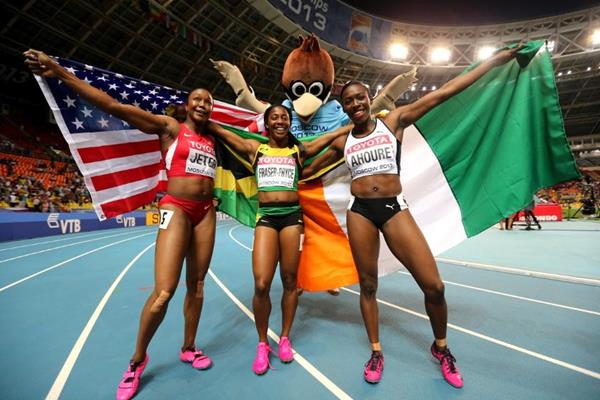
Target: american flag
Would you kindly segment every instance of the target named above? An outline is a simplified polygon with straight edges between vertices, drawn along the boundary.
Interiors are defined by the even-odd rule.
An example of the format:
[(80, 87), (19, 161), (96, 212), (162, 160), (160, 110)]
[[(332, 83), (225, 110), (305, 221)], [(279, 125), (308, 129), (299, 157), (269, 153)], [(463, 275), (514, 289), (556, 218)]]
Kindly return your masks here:
[[(165, 188), (166, 178), (158, 137), (141, 132), (124, 121), (102, 111), (89, 103), (56, 79), (35, 76), (38, 82), (76, 163), (82, 174), (92, 199), (94, 209), (101, 221), (138, 208), (153, 201), (157, 192)], [(54, 59), (62, 66), (82, 80), (105, 92), (122, 103), (133, 105), (155, 114), (165, 114), (167, 106), (186, 102), (187, 92), (155, 84), (66, 59)], [(260, 114), (216, 100), (210, 119), (220, 124), (253, 131), (260, 130)]]

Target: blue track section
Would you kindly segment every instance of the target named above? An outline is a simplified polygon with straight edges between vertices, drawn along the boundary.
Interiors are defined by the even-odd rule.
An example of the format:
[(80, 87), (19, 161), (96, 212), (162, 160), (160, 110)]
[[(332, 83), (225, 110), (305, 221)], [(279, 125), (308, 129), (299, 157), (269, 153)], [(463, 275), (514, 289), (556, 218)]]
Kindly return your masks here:
[[(182, 282), (149, 349), (150, 358), (136, 399), (329, 399), (342, 398), (365, 399), (594, 399), (600, 392), (600, 349), (600, 286), (566, 282), (505, 273), (438, 262), (446, 287), (449, 315), (448, 339), (466, 383), (464, 389), (454, 389), (444, 381), (428, 350), (433, 336), (424, 310), (422, 294), (409, 274), (398, 272), (379, 280), (380, 335), (385, 355), (385, 371), (381, 383), (370, 386), (362, 378), (362, 369), (370, 351), (358, 304), (357, 286), (347, 288), (337, 298), (324, 293), (305, 293), (301, 298), (291, 337), (298, 358), (291, 364), (281, 364), (275, 354), (271, 358), (273, 369), (258, 378), (251, 370), (257, 338), (253, 322), (213, 278), (207, 276), (204, 307), (196, 343), (215, 361), (211, 370), (197, 371), (177, 359), (183, 332), (182, 302), (185, 289)], [(113, 282), (136, 256), (155, 241), (156, 228), (142, 227), (2, 243), (0, 247), (0, 324), (3, 333), (0, 343), (0, 399), (44, 399), (89, 320)], [(153, 248), (149, 249), (131, 266), (110, 297), (87, 337), (60, 394), (61, 399), (113, 399), (117, 384), (133, 351), (140, 310), (153, 286)], [(574, 276), (597, 277), (600, 264), (588, 245), (598, 240), (600, 224), (578, 222), (584, 225), (546, 224), (541, 232), (502, 232), (492, 229), (441, 256), (451, 259)], [(211, 271), (237, 301), (250, 311), (253, 289), (251, 261), (252, 230), (229, 221), (219, 223)], [(270, 328), (278, 335), (281, 326), (280, 309), (281, 285), (277, 274), (270, 294), (273, 305)], [(300, 357), (333, 384), (328, 386)], [(513, 251), (500, 251), (510, 245)]]

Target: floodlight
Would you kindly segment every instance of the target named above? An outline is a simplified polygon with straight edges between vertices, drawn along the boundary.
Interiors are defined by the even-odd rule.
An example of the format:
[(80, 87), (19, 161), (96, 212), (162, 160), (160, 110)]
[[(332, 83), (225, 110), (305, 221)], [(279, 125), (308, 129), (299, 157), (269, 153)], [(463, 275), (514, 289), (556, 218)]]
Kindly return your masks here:
[(407, 58), (408, 54), (408, 49), (407, 47), (403, 45), (398, 43), (395, 43), (390, 46), (390, 54), (392, 59), (400, 60), (404, 60)]
[(494, 52), (495, 50), (496, 49), (490, 46), (482, 46), (478, 51), (478, 60), (484, 60), (490, 57)]
[(442, 47), (436, 47), (438, 48), (434, 48), (431, 54), (431, 61), (435, 63), (442, 63), (447, 62), (450, 60), (451, 56), (451, 52), (449, 49)]
[(600, 43), (600, 29), (596, 29), (592, 34), (591, 40), (593, 45), (599, 45)]

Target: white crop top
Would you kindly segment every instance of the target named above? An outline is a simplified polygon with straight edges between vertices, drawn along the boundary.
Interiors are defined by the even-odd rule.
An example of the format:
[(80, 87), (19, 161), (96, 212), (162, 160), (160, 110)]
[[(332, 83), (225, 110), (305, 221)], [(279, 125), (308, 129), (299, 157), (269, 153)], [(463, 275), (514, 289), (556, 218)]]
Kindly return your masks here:
[(397, 138), (381, 120), (377, 118), (375, 129), (365, 137), (359, 138), (354, 137), (351, 132), (348, 136), (344, 150), (345, 161), (350, 171), (353, 180), (361, 177), (382, 174), (399, 174), (400, 170), (400, 153), (401, 145)]

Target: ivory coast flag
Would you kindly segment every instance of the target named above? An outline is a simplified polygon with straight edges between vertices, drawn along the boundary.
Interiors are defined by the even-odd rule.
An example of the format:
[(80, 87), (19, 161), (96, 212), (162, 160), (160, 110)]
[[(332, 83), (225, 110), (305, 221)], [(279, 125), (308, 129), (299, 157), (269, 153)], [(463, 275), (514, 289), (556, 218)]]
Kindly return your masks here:
[[(550, 57), (540, 41), (528, 43), (519, 53), (517, 59), (493, 69), (467, 89), (437, 107), (405, 130), (401, 150), (401, 179), (404, 195), (410, 211), (423, 232), (434, 256), (481, 232), (529, 203), (536, 190), (579, 177), (575, 163), (566, 139)], [(298, 275), (299, 286), (307, 290), (321, 290), (353, 284), (358, 282), (346, 234), (346, 208), (349, 198), (350, 177), (345, 165), (341, 165), (316, 181), (306, 183), (299, 188), (305, 219), (305, 237)], [(390, 253), (382, 239), (379, 269), (380, 275), (400, 269), (400, 264)]]

